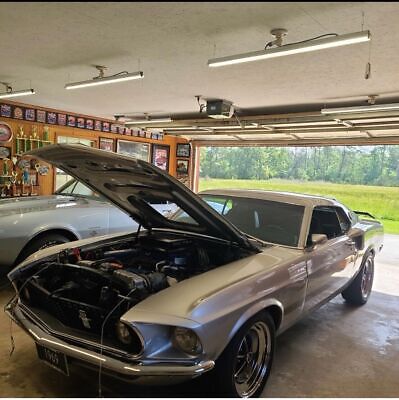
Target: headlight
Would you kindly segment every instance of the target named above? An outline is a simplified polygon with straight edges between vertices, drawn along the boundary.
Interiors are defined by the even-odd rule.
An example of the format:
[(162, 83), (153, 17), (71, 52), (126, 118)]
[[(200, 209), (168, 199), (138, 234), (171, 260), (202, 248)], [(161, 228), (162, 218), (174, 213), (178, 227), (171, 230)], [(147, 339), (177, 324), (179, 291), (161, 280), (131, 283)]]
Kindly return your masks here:
[(130, 329), (123, 323), (120, 321), (118, 321), (115, 328), (117, 337), (120, 342), (126, 345), (130, 345), (132, 343), (133, 339)]
[(196, 355), (202, 353), (202, 345), (198, 337), (195, 332), (190, 329), (185, 328), (181, 327), (175, 327), (173, 334), (173, 341), (174, 345), (181, 349), (186, 353), (193, 355)]

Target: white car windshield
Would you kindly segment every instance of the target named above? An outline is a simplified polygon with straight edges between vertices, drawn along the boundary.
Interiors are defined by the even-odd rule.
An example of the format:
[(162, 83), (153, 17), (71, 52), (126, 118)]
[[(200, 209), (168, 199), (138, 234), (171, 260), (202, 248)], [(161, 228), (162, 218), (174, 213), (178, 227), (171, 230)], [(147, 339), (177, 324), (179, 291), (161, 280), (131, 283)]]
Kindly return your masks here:
[[(254, 237), (267, 242), (294, 247), (298, 246), (299, 238), (304, 212), (304, 206), (273, 201), (248, 198), (209, 195), (200, 196), (216, 211), (243, 232)], [(179, 222), (192, 223), (192, 218), (186, 213), (179, 209), (171, 218), (172, 219)]]

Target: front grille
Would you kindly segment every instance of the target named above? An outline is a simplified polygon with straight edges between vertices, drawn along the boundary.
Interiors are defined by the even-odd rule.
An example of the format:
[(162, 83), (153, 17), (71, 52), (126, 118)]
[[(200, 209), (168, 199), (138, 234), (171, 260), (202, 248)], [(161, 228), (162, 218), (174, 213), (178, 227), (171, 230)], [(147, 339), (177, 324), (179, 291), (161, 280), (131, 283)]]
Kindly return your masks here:
[[(88, 350), (98, 351), (101, 347), (101, 330), (103, 322), (109, 312), (98, 307), (68, 299), (60, 297), (53, 297), (44, 289), (33, 282), (25, 286), (29, 292), (29, 298), (23, 292), (21, 299), (26, 311), (30, 310), (36, 320), (42, 321), (52, 334), (72, 344), (83, 344)], [(143, 349), (143, 344), (139, 335), (135, 330), (131, 330), (132, 340), (131, 344), (125, 345), (117, 340), (115, 330), (115, 326), (123, 312), (117, 310), (113, 316), (109, 317), (104, 327), (103, 338), (102, 342), (104, 346), (117, 350), (118, 354), (123, 354), (123, 358), (131, 358), (140, 354)]]

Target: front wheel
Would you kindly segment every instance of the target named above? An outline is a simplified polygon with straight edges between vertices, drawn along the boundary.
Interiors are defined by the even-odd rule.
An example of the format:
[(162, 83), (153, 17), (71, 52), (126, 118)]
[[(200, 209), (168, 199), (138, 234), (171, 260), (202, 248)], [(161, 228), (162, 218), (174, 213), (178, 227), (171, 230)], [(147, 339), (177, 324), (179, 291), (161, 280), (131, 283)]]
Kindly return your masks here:
[(66, 243), (70, 241), (68, 238), (63, 235), (56, 233), (48, 233), (32, 241), (23, 251), (20, 255), (18, 261), (21, 262), (30, 255), (34, 253), (39, 250), (45, 249), (45, 248), (60, 244)]
[(273, 359), (275, 344), (275, 328), (274, 321), (268, 313), (262, 312), (253, 317), (243, 325), (226, 348), (216, 363), (213, 379), (218, 393), (224, 396), (231, 397), (258, 397), (262, 392), (270, 373)]
[(349, 303), (355, 305), (362, 305), (366, 303), (371, 293), (372, 289), (374, 274), (374, 256), (372, 253), (368, 253), (362, 264), (362, 266), (358, 275), (348, 287), (342, 293), (343, 298)]

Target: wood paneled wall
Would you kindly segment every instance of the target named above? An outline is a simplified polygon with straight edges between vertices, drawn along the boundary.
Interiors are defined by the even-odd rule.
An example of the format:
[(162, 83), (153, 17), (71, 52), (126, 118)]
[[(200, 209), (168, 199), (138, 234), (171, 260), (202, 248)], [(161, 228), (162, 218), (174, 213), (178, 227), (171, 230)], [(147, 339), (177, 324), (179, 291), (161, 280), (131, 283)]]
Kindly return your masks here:
[[(8, 124), (11, 128), (13, 132), (13, 138), (12, 143), (1, 143), (2, 146), (12, 146), (12, 153), (15, 154), (16, 138), (20, 127), (23, 127), (25, 137), (29, 137), (33, 131), (33, 127), (36, 126), (38, 137), (43, 139), (43, 133), (45, 125), (49, 127), (49, 140), (53, 143), (57, 143), (57, 136), (62, 136), (77, 137), (92, 140), (96, 142), (96, 147), (98, 148), (100, 137), (109, 138), (113, 139), (116, 147), (116, 140), (119, 139), (136, 142), (139, 142), (169, 146), (169, 172), (172, 176), (176, 176), (177, 159), (176, 158), (176, 148), (178, 143), (188, 143), (187, 139), (169, 135), (165, 135), (163, 140), (156, 140), (106, 132), (93, 131), (85, 129), (31, 122), (9, 118), (0, 117), (0, 121)], [(44, 176), (39, 176), (39, 183), (38, 194), (43, 195), (52, 194), (55, 187), (55, 179), (53, 170), (50, 166), (50, 171), (48, 175)], [(61, 110), (56, 110), (12, 102), (12, 104), (19, 104), (22, 106), (28, 106), (61, 113), (69, 113)], [(91, 118), (99, 120), (105, 120), (91, 115)], [(190, 167), (192, 164), (193, 152), (191, 152)], [(193, 180), (190, 179), (191, 185)]]

